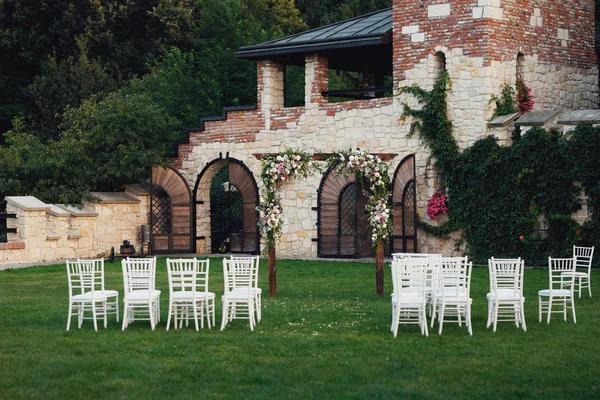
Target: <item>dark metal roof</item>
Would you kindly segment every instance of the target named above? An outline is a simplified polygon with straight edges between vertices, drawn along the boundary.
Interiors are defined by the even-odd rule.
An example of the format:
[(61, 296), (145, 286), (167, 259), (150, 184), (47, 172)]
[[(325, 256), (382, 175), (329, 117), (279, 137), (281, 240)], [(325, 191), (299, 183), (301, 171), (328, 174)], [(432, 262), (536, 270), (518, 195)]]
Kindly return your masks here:
[(241, 47), (235, 55), (239, 58), (248, 59), (254, 59), (272, 56), (280, 56), (292, 54), (337, 49), (349, 47), (371, 46), (391, 43), (392, 17), (392, 9), (388, 8), (343, 21), (282, 38), (251, 46)]

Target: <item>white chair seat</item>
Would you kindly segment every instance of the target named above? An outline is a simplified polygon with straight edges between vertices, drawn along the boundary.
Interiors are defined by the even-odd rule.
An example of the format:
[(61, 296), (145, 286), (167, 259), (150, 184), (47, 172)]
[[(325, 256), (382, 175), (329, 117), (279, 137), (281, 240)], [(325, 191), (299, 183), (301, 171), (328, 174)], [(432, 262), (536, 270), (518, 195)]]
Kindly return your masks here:
[[(571, 296), (571, 290), (563, 289), (556, 289), (551, 291), (554, 297), (561, 296)], [(550, 296), (550, 290), (548, 289), (543, 289), (545, 290), (540, 290), (538, 293), (539, 296)]]
[[(75, 302), (82, 302), (80, 301), (90, 302), (92, 299), (92, 292), (87, 292), (83, 294), (73, 295), (71, 299)], [(106, 296), (101, 294), (99, 293), (101, 292), (96, 291), (94, 296), (96, 301), (104, 301), (106, 300)]]
[(199, 301), (207, 299), (215, 299), (215, 293), (210, 292), (206, 293), (202, 292), (196, 292), (195, 295), (190, 291), (176, 291), (171, 294), (171, 298), (176, 301), (187, 300), (191, 300), (195, 299)]
[[(400, 303), (404, 304), (405, 305), (413, 305), (417, 306), (421, 305), (426, 302), (426, 299), (415, 296), (406, 295), (406, 296), (401, 295), (400, 298)], [(398, 300), (395, 295), (393, 296), (392, 297), (392, 302), (394, 305), (398, 304)]]
[(100, 292), (105, 296), (108, 297), (112, 297), (119, 296), (119, 292), (116, 290), (104, 290)]
[(127, 301), (129, 302), (142, 301), (148, 301), (149, 298), (156, 298), (160, 296), (161, 292), (160, 290), (153, 290), (151, 294), (150, 294), (148, 290), (135, 290), (128, 293), (127, 297)]
[(574, 274), (571, 272), (563, 272), (560, 276), (569, 277), (574, 275), (576, 278), (581, 277), (588, 277), (588, 274), (585, 272), (576, 271)]
[(487, 297), (488, 300), (493, 300), (497, 299), (501, 301), (520, 301), (522, 297), (519, 293), (509, 289), (499, 289), (497, 293), (487, 293), (486, 297)]

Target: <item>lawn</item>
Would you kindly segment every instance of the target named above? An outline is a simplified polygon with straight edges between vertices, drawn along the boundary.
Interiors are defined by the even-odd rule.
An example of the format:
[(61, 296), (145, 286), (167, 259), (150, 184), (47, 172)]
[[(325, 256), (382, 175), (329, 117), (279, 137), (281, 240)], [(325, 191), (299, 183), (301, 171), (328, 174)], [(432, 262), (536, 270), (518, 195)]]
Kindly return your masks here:
[[(396, 339), (390, 331), (391, 315), (389, 267), (386, 267), (386, 295), (382, 298), (375, 296), (375, 263), (284, 260), (278, 262), (278, 296), (274, 299), (268, 298), (266, 260), (261, 261), (260, 285), (266, 291), (263, 300), (263, 317), (255, 332), (250, 332), (246, 321), (232, 321), (222, 333), (218, 328), (197, 332), (192, 328), (166, 332), (168, 289), (165, 260), (158, 259), (157, 287), (162, 290), (162, 322), (153, 333), (148, 322), (135, 322), (124, 332), (111, 316), (107, 330), (94, 331), (90, 320), (82, 328), (65, 331), (68, 297), (65, 265), (42, 266), (0, 272), (0, 398), (233, 398), (422, 398), (426, 399), (471, 398), (600, 398), (600, 292), (596, 283), (594, 297), (576, 301), (578, 323), (564, 322), (555, 314), (550, 326), (537, 322), (537, 290), (547, 287), (547, 269), (526, 269), (525, 277), (527, 332), (523, 332), (510, 323), (500, 323), (496, 334), (485, 328), (487, 304), (485, 298), (489, 283), (487, 267), (474, 268), (472, 280), (473, 314), (473, 337), (468, 335), (465, 327), (447, 324), (441, 337), (434, 328), (428, 338), (421, 336), (417, 325), (401, 326)], [(222, 271), (219, 259), (213, 259), (211, 266), (211, 290), (217, 293), (217, 325), (220, 321), (220, 296), (223, 291)], [(121, 264), (106, 263), (106, 287), (122, 290)], [(600, 281), (600, 272), (593, 271), (592, 282)]]

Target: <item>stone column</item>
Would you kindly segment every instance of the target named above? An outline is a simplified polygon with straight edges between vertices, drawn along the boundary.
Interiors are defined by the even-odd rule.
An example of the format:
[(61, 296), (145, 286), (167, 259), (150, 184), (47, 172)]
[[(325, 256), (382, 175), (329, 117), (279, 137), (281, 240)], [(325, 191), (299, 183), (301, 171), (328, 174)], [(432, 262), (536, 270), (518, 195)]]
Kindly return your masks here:
[(326, 97), (322, 96), (321, 91), (328, 91), (328, 75), (329, 71), (328, 66), (328, 58), (319, 54), (311, 54), (306, 56), (305, 79), (305, 101), (306, 109), (313, 108), (318, 108), (318, 104), (328, 102)]
[(284, 107), (284, 64), (269, 60), (259, 61), (257, 68), (258, 73), (257, 77), (258, 89), (257, 87), (258, 97), (258, 110), (263, 113), (265, 119), (265, 129), (270, 131), (270, 121), (271, 111), (280, 109)]

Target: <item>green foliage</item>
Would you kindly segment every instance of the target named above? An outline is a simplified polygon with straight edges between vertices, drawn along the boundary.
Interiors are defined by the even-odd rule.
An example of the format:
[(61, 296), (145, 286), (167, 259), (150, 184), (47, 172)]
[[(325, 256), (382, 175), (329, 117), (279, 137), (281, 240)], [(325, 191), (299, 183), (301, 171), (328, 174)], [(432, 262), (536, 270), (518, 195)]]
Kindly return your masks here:
[[(577, 127), (569, 140), (555, 131), (548, 132), (539, 128), (530, 130), (509, 146), (499, 146), (493, 137), (482, 138), (460, 154), (452, 133), (451, 124), (447, 118), (445, 92), (447, 76), (443, 73), (432, 91), (428, 92), (414, 86), (400, 90), (415, 95), (424, 106), (418, 111), (405, 105), (404, 116), (415, 117), (410, 130), (417, 132), (432, 150), (440, 175), (447, 186), (449, 222), (439, 227), (431, 227), (421, 221), (421, 226), (429, 233), (447, 237), (452, 230), (461, 229), (469, 254), (476, 258), (521, 256), (530, 261), (539, 260), (548, 255), (569, 255), (573, 244), (600, 245), (600, 217), (600, 128), (584, 125)], [(578, 197), (581, 184), (588, 196), (589, 220), (580, 228), (570, 216), (581, 207)]]
[(412, 117), (414, 118), (410, 128), (410, 136), (416, 132), (427, 144), (431, 148), (433, 156), (436, 158), (436, 165), (439, 172), (442, 183), (445, 183), (448, 178), (449, 174), (454, 168), (458, 154), (458, 147), (452, 135), (452, 124), (448, 118), (446, 96), (447, 87), (450, 81), (449, 75), (447, 71), (443, 71), (436, 83), (431, 91), (425, 91), (415, 85), (400, 88), (400, 93), (409, 93), (415, 96), (419, 102), (423, 105), (421, 109), (413, 109), (404, 103), (404, 110), (401, 118)]
[(517, 102), (516, 98), (515, 91), (510, 85), (504, 85), (501, 91), (500, 99), (496, 95), (492, 95), (490, 102), (495, 102), (496, 108), (494, 113), (491, 119), (493, 119), (500, 116), (512, 114), (517, 112)]
[(362, 15), (392, 6), (392, 0), (296, 0), (296, 4), (298, 8), (303, 14), (308, 25), (312, 28), (314, 28), (346, 19)]
[(154, 64), (151, 72), (139, 79), (134, 79), (130, 85), (124, 89), (126, 93), (143, 95), (147, 95), (170, 116), (178, 121), (181, 136), (185, 127), (195, 126), (203, 116), (216, 115), (221, 112), (222, 98), (216, 70), (206, 70), (203, 66), (204, 60), (194, 52), (185, 53), (177, 48), (172, 48), (162, 59)]

